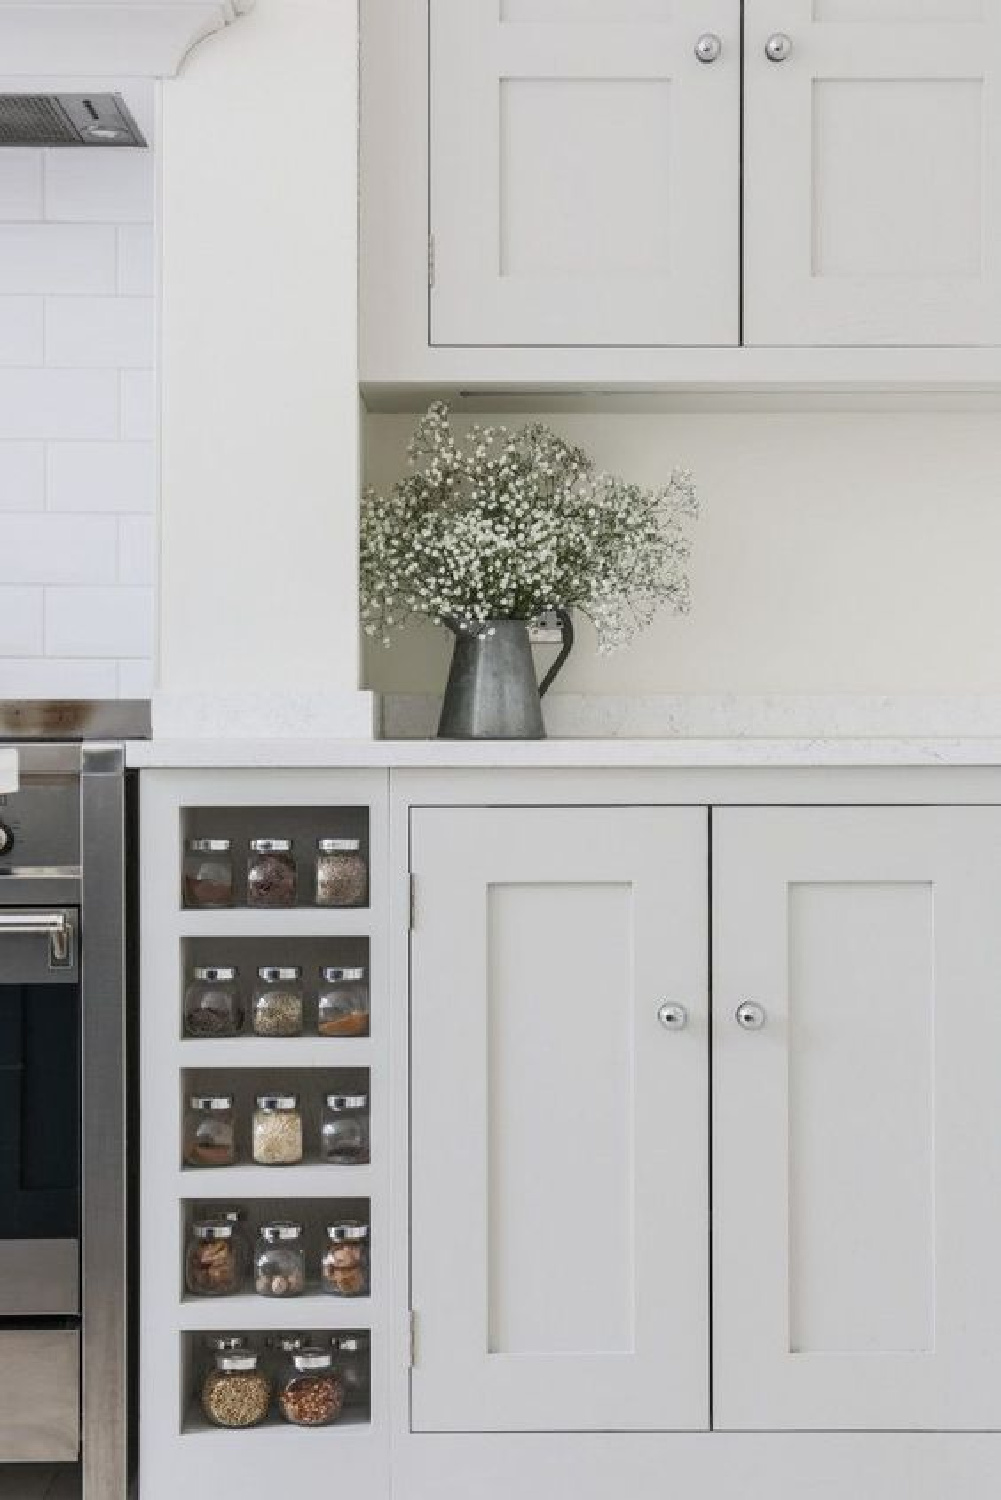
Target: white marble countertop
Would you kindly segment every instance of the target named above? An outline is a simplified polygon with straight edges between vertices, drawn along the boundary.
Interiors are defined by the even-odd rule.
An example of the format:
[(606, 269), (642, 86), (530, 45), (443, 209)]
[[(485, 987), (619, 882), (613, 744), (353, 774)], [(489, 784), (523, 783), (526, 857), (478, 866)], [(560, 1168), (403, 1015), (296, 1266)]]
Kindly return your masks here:
[(678, 738), (651, 739), (550, 739), (542, 741), (462, 742), (432, 740), (201, 739), (130, 741), (127, 748), (127, 764), (134, 768), (210, 769), (215, 768), (326, 768), (563, 769), (614, 768), (654, 769), (834, 767), (838, 768), (921, 767), (940, 766), (1001, 768), (1001, 737), (913, 738)]

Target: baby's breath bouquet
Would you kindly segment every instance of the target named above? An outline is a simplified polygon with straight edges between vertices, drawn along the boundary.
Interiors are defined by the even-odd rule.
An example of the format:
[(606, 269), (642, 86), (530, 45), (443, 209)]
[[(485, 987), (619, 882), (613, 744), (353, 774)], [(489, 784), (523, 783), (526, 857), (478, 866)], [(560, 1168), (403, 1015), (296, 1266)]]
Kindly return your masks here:
[(472, 426), (464, 443), (455, 435), (447, 406), (438, 403), (421, 419), (409, 450), (412, 471), (384, 496), (369, 490), (363, 498), (361, 533), (361, 594), (365, 632), (388, 642), (390, 630), (417, 616), (468, 630), (495, 620), (529, 620), (550, 609), (575, 609), (593, 622), (602, 651), (617, 649), (648, 624), (661, 606), (683, 613), (689, 606), (687, 522), (697, 514), (698, 504), (690, 474), (678, 469), (661, 488), (648, 489), (596, 471), (590, 456), (538, 422), (517, 430)]

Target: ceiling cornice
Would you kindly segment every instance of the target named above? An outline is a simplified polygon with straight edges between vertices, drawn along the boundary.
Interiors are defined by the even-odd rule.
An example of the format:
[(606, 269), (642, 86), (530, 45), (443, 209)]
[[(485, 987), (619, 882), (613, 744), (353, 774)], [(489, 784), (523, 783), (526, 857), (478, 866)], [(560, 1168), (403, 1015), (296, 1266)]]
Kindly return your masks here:
[(4, 78), (54, 76), (170, 77), (176, 74), (192, 49), (208, 36), (218, 32), (251, 8), (255, 0), (0, 0), (0, 73)]

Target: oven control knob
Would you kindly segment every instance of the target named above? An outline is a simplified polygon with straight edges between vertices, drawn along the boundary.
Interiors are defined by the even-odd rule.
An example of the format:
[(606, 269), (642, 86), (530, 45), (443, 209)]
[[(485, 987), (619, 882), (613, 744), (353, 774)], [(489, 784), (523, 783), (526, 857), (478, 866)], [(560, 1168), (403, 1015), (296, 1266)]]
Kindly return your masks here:
[(10, 827), (0, 821), (0, 856), (6, 855), (14, 845), (14, 834)]

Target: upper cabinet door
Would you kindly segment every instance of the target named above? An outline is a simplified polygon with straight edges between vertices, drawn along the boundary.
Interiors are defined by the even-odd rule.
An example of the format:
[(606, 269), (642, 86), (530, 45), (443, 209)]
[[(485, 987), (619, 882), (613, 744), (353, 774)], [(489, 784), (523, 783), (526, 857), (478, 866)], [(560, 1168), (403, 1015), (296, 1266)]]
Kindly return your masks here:
[(744, 342), (753, 345), (991, 345), (1001, 343), (1001, 0), (755, 0), (746, 10)]
[[(430, 188), (434, 267), (430, 325), (432, 344), (458, 346), (733, 345), (739, 342), (739, 214), (740, 0), (608, 0), (430, 0)], [(700, 62), (695, 50), (701, 36), (710, 52), (720, 49), (715, 60)]]
[[(705, 1429), (708, 1424), (708, 991), (707, 812), (703, 809), (609, 808), (415, 809), (411, 830), (416, 897), (412, 952), (412, 1294), (417, 1323), (411, 1418), (416, 1431)], [(665, 1001), (687, 1008), (687, 1026), (679, 1012), (657, 1019)]]
[(1001, 1299), (997, 1296), (1001, 1199), (1001, 808), (731, 809), (714, 812), (714, 1356), (716, 1425), (724, 1429), (1001, 1429)]

